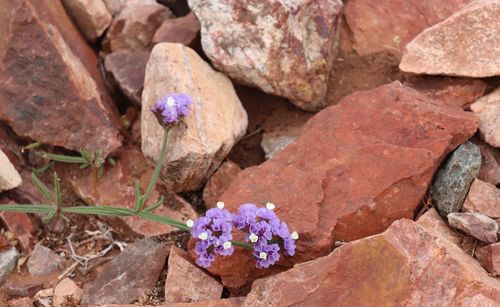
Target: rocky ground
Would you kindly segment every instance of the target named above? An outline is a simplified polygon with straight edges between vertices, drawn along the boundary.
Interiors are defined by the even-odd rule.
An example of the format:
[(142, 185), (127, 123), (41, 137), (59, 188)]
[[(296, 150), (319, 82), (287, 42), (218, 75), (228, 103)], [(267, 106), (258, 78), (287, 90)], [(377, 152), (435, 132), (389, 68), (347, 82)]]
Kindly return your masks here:
[[(232, 256), (218, 259), (207, 271), (195, 265), (189, 233), (137, 217), (109, 218), (75, 215), (59, 216), (44, 224), (41, 215), (0, 211), (0, 306), (125, 306), (129, 304), (161, 306), (500, 306), (500, 151), (500, 0), (410, 0), (406, 1), (340, 0), (157, 0), (0, 0), (0, 204), (41, 204), (46, 202), (31, 180), (32, 171), (52, 190), (54, 171), (61, 177), (63, 206), (110, 205), (133, 208), (135, 181), (145, 190), (159, 156), (162, 134), (150, 109), (160, 97), (172, 92), (183, 92), (192, 97), (191, 115), (169, 131), (169, 143), (159, 182), (153, 190), (148, 205), (166, 199), (154, 213), (184, 221), (197, 218), (222, 199), (232, 212), (244, 203), (275, 203), (277, 215), (300, 234), (295, 257), (284, 257), (270, 269), (257, 269), (251, 252), (238, 248)], [(105, 172), (101, 173), (95, 168), (51, 161), (42, 152), (77, 156), (79, 150), (100, 151)]]

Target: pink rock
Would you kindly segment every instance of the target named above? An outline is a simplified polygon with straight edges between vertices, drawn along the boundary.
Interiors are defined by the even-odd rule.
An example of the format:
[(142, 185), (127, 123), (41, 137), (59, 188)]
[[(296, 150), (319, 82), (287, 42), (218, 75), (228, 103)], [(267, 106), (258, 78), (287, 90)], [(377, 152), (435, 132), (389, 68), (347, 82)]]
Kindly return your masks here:
[(23, 298), (22, 298), (10, 300), (7, 303), (7, 307), (33, 307), (33, 301), (31, 298), (27, 297)]
[(11, 231), (19, 242), (21, 246), (24, 251), (28, 252), (32, 251), (35, 244), (36, 239), (35, 235), (38, 229), (37, 225), (26, 213), (16, 212), (10, 212), (2, 211), (0, 214), (0, 218), (7, 227), (8, 230)]
[(200, 24), (194, 15), (191, 13), (186, 16), (172, 19), (165, 20), (157, 30), (153, 37), (152, 42), (154, 44), (162, 42), (179, 43), (192, 48), (197, 49), (197, 45), (199, 40), (200, 28)]
[(475, 255), (483, 267), (488, 270), (491, 274), (496, 276), (500, 275), (500, 243), (491, 244), (483, 247), (478, 248), (475, 253)]
[(471, 212), (477, 212), (492, 218), (496, 219), (500, 218), (500, 190), (493, 185), (482, 181), (478, 179), (476, 179), (471, 186), (463, 207), (464, 211)]
[[(245, 169), (235, 179), (221, 198), (230, 211), (235, 211), (243, 203), (253, 202), (261, 205), (270, 202), (275, 203), (278, 216), (289, 224), (290, 231), (297, 230), (302, 238), (298, 242), (297, 253), (294, 257), (284, 260), (279, 264), (286, 267), (327, 254), (335, 240), (354, 240), (378, 233), (386, 229), (393, 221), (404, 217), (412, 218), (415, 210), (426, 193), (435, 171), (446, 154), (472, 136), (477, 128), (477, 122), (472, 114), (450, 107), (444, 106), (399, 83), (395, 82), (372, 90), (353, 94), (343, 99), (338, 105), (330, 107), (318, 113), (306, 124), (299, 139), (280, 152), (273, 158), (258, 166)], [(233, 256), (218, 260), (210, 268), (211, 272), (222, 277), (223, 284), (232, 289), (238, 288), (250, 281), (283, 268), (279, 265), (272, 270), (256, 270), (252, 254), (238, 250)]]
[(484, 141), (494, 147), (500, 148), (500, 87), (490, 94), (483, 97), (471, 105), (471, 110), (478, 116), (479, 120), (479, 129), (481, 137)]
[(500, 149), (494, 148), (488, 145), (481, 141), (474, 141), (479, 147), (481, 151), (482, 159), (482, 163), (480, 171), (478, 178), (482, 180), (491, 184), (496, 185), (500, 184)]
[(244, 301), (244, 306), (322, 306), (327, 302), (331, 306), (423, 306), (497, 306), (500, 299), (500, 281), (490, 277), (476, 261), (447, 240), (440, 240), (412, 221), (404, 219), (395, 222), (384, 233), (345, 244), (326, 256), (309, 262), (297, 265), (286, 272), (255, 281), (250, 292)]
[(54, 288), (54, 292), (52, 302), (54, 307), (64, 307), (68, 303), (79, 304), (80, 301), (83, 294), (83, 290), (77, 286), (75, 282), (68, 278), (65, 278), (57, 284), (58, 285)]
[(489, 243), (493, 243), (497, 242), (497, 234), (499, 230), (499, 227), (496, 221), (482, 214), (478, 213), (451, 213), (447, 215), (448, 221), (451, 227), (458, 229), (475, 238), (484, 242)]
[(71, 16), (86, 39), (92, 42), (99, 38), (110, 25), (112, 20), (112, 16), (109, 12), (103, 0), (63, 0), (63, 3), (69, 15)]
[(165, 303), (171, 303), (194, 302), (220, 299), (222, 294), (223, 286), (218, 282), (193, 263), (188, 253), (172, 245), (168, 261), (168, 271), (165, 286)]
[(204, 301), (188, 303), (180, 303), (170, 304), (167, 306), (172, 307), (237, 307), (244, 306), (244, 297), (232, 297), (234, 298), (222, 299), (218, 300)]
[(472, 3), (458, 11), (443, 21), (423, 31), (410, 43), (406, 47), (399, 67), (404, 72), (420, 74), (441, 75), (473, 77), (477, 78), (500, 75), (500, 52), (497, 48), (500, 44), (500, 24), (497, 19), (500, 14), (500, 3), (496, 0), (479, 0)]
[(62, 269), (65, 262), (59, 255), (50, 249), (44, 246), (37, 244), (27, 262), (28, 270), (31, 275), (35, 275), (39, 276), (42, 275), (47, 275), (58, 271)]
[(208, 208), (214, 208), (217, 202), (239, 172), (241, 172), (241, 168), (235, 163), (227, 159), (210, 178), (205, 186), (203, 190), (203, 200), (205, 204)]

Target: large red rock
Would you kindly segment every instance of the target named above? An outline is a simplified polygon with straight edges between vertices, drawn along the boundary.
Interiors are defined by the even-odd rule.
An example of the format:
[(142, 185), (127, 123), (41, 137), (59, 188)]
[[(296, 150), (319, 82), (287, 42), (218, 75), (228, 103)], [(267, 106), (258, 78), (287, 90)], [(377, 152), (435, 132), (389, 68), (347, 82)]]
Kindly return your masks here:
[(443, 21), (421, 32), (414, 40), (407, 44), (399, 67), (402, 71), (412, 73), (421, 74), (472, 77), (487, 77), (500, 75), (500, 29), (500, 2), (496, 0), (479, 0), (471, 3)]
[(256, 281), (250, 293), (246, 298), (243, 306), (323, 306), (327, 301), (329, 306), (497, 306), (500, 299), (500, 281), (488, 276), (486, 272), (474, 259), (446, 240), (440, 240), (412, 221), (404, 219), (395, 222), (385, 233), (346, 244), (325, 257), (299, 265), (288, 271), (274, 276)]
[[(345, 98), (336, 106), (329, 107), (314, 116), (305, 126), (299, 139), (281, 151), (273, 158), (258, 166), (245, 169), (235, 179), (221, 198), (229, 210), (235, 211), (242, 203), (253, 202), (264, 205), (268, 201), (275, 203), (278, 216), (288, 223), (291, 231), (296, 230), (300, 234), (296, 256), (280, 264), (286, 266), (328, 254), (335, 240), (354, 240), (383, 231), (395, 220), (405, 217), (412, 218), (415, 210), (424, 196), (435, 171), (445, 155), (474, 134), (477, 128), (476, 118), (471, 114), (455, 108), (444, 106), (396, 82), (368, 91), (355, 93)], [(270, 270), (257, 270), (251, 253), (238, 250), (234, 255), (217, 261), (209, 270), (221, 276), (224, 284), (234, 289), (243, 285), (248, 281), (270, 273)]]
[(51, 1), (22, 0), (18, 1), (0, 0), (0, 77), (0, 119), (6, 122), (17, 134), (40, 142), (63, 147), (74, 150), (85, 148), (91, 151), (99, 149), (106, 155), (121, 146), (118, 128), (118, 115), (103, 85), (94, 52), (88, 46), (66, 14), (59, 0)]

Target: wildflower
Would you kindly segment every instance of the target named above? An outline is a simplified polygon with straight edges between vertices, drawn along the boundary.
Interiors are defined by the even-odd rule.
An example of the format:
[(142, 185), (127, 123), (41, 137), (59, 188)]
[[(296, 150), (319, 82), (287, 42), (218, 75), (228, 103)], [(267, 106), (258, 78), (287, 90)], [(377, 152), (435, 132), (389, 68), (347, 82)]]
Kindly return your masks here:
[(220, 208), (212, 208), (207, 211), (205, 216), (199, 218), (194, 221), (191, 231), (191, 236), (197, 240), (195, 247), (195, 252), (197, 256), (196, 263), (202, 267), (209, 267), (215, 259), (215, 255), (228, 256), (234, 252), (234, 248), (231, 243), (232, 237), (231, 233), (232, 229), (231, 215), (228, 210)]
[(188, 95), (181, 93), (173, 93), (163, 97), (157, 101), (155, 105), (151, 110), (157, 117), (161, 125), (166, 125), (171, 124), (177, 121), (184, 116), (189, 115), (189, 107), (192, 102), (190, 97)]
[(245, 204), (240, 207), (237, 214), (233, 214), (233, 227), (249, 233), (245, 239), (253, 244), (253, 253), (256, 259), (257, 267), (262, 268), (267, 268), (280, 260), (280, 251), (289, 256), (295, 255), (295, 240), (299, 238), (296, 232), (290, 234), (287, 224), (279, 219), (273, 210), (275, 209), (275, 205), (271, 203), (267, 203), (265, 208), (259, 208), (254, 204)]

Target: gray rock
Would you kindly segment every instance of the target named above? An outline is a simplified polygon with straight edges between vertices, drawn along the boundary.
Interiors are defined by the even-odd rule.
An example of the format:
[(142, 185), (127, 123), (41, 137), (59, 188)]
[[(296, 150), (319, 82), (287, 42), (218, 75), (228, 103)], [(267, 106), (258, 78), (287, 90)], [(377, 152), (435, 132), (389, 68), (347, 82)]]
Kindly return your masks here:
[(466, 142), (460, 146), (453, 152), (448, 160), (439, 171), (433, 184), (430, 191), (433, 202), (440, 214), (444, 217), (453, 212), (459, 212), (463, 206), (464, 200), (471, 185), (474, 179), (478, 176), (481, 164), (481, 153), (478, 146), (470, 142)]
[(0, 284), (4, 282), (7, 278), (11, 271), (15, 268), (16, 264), (17, 261), (20, 256), (20, 254), (17, 250), (17, 249), (13, 247), (1, 253), (0, 254)]
[(497, 242), (497, 235), (499, 227), (496, 221), (482, 214), (478, 213), (449, 213), (448, 216), (448, 221), (451, 227), (458, 229), (475, 238), (484, 242), (491, 243)]
[(27, 267), (30, 274), (38, 276), (50, 274), (59, 270), (63, 268), (64, 260), (56, 253), (50, 249), (44, 246), (37, 244), (31, 256), (28, 260)]

